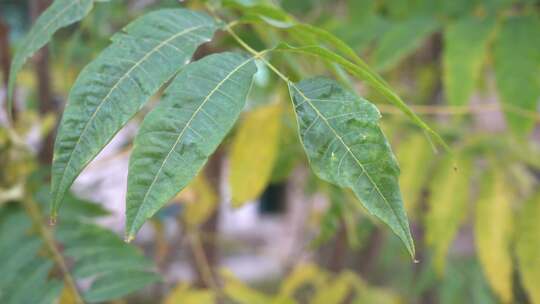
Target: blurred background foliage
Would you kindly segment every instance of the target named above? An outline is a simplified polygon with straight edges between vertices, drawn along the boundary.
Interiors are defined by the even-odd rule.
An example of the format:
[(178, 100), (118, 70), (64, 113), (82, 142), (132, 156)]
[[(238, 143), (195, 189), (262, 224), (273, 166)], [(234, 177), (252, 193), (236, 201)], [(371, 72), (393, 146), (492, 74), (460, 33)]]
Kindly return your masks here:
[[(42, 50), (20, 74), (16, 97), (15, 136), (6, 128), (0, 128), (0, 227), (0, 303), (37, 303), (59, 298), (61, 303), (74, 303), (70, 290), (76, 284), (86, 301), (95, 302), (124, 298), (117, 303), (214, 303), (472, 303), (540, 303), (540, 123), (540, 2), (536, 0), (256, 0), (195, 1), (113, 0), (97, 4), (86, 19), (57, 33), (46, 51)], [(94, 205), (73, 195), (66, 204), (58, 226), (51, 228), (46, 225), (47, 175), (55, 125), (70, 88), (81, 69), (109, 44), (109, 38), (130, 20), (150, 10), (181, 5), (204, 10), (206, 1), (227, 21), (252, 15), (266, 22), (239, 27), (239, 35), (257, 49), (270, 48), (283, 41), (293, 44), (310, 39), (286, 27), (294, 19), (326, 29), (345, 41), (390, 83), (413, 109), (439, 131), (451, 147), (451, 153), (437, 150), (426, 135), (367, 86), (352, 79), (337, 65), (306, 57), (280, 53), (272, 53), (272, 60), (296, 80), (306, 75), (331, 74), (377, 105), (383, 114), (383, 127), (401, 166), (400, 183), (417, 250), (417, 260), (414, 264), (398, 240), (366, 213), (352, 194), (325, 183), (310, 174), (296, 131), (296, 124), (285, 86), (261, 64), (246, 110), (240, 122), (197, 179), (151, 222), (149, 238), (137, 241), (142, 251), (122, 243), (107, 224), (95, 219), (108, 215), (108, 201)], [(258, 246), (249, 241), (225, 240), (218, 221), (229, 208), (247, 208), (256, 203), (260, 213), (294, 220), (287, 228), (268, 232), (290, 234), (299, 248), (280, 264), (279, 275), (256, 281), (239, 280), (232, 269), (222, 269), (224, 257), (253, 253)], [(10, 56), (46, 1), (0, 0), (3, 84), (7, 82)], [(192, 268), (191, 280), (171, 275), (167, 265), (184, 250)], [(200, 48), (196, 57), (238, 46), (221, 32), (217, 40)], [(114, 150), (112, 158), (127, 154), (131, 138), (128, 133), (124, 144)], [(265, 228), (256, 221), (243, 232), (259, 236)], [(30, 288), (37, 290), (35, 296), (23, 292)], [(176, 227), (172, 236), (168, 227), (172, 221)], [(101, 191), (99, 187), (81, 193)]]

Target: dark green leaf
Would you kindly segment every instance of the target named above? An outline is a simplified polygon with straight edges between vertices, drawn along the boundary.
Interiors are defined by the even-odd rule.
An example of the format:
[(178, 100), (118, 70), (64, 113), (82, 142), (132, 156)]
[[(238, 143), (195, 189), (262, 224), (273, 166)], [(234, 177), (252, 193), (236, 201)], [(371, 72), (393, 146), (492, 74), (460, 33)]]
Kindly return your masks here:
[(60, 204), (66, 192), (81, 171), (145, 103), (153, 94), (183, 66), (188, 62), (196, 48), (202, 43), (210, 40), (218, 26), (213, 19), (204, 14), (180, 9), (167, 9), (153, 12), (143, 16), (131, 23), (120, 33), (112, 37), (113, 44), (101, 53), (99, 57), (86, 67), (80, 74), (69, 95), (69, 101), (63, 116), (55, 145), (52, 175), (52, 195), (51, 216), (55, 217)]
[(166, 91), (162, 101), (145, 119), (135, 140), (129, 167), (126, 216), (127, 214), (126, 227), (128, 239), (133, 238), (144, 222), (156, 212), (176, 194), (186, 186), (196, 175), (233, 125), (244, 106), (256, 68), (253, 59), (240, 54), (230, 53), (222, 53), (209, 56), (189, 65), (180, 72)]
[(389, 225), (405, 244), (410, 253), (414, 258), (414, 245), (410, 232), (407, 218), (403, 205), (398, 182), (399, 170), (397, 162), (384, 135), (378, 125), (381, 115), (374, 105), (345, 90), (333, 80), (322, 78), (317, 78), (289, 85), (296, 113), (302, 141), (313, 169), (319, 177), (333, 184), (351, 189), (369, 212), (373, 214)]

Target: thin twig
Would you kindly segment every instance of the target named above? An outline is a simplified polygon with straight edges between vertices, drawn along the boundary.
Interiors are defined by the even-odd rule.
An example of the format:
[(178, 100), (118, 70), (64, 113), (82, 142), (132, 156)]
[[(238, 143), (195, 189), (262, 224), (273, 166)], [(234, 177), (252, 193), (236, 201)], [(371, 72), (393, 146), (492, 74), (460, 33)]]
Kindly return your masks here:
[(22, 201), (23, 204), (32, 221), (37, 228), (39, 233), (44, 241), (47, 248), (51, 254), (55, 263), (56, 263), (62, 273), (65, 285), (72, 290), (73, 295), (75, 299), (75, 303), (80, 304), (84, 303), (84, 302), (78, 290), (75, 282), (73, 278), (70, 274), (67, 266), (62, 255), (60, 254), (50, 230), (43, 222), (43, 216), (38, 206), (28, 194)]
[(206, 285), (212, 289), (217, 295), (220, 291), (212, 273), (210, 266), (200, 239), (196, 232), (191, 232), (187, 235), (189, 240), (191, 249), (202, 279)]

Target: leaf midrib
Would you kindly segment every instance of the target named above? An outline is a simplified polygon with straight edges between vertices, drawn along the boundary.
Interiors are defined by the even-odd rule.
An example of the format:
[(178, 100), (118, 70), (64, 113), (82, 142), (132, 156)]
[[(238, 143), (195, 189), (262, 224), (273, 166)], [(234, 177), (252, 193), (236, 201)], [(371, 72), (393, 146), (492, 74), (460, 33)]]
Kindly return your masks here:
[[(123, 80), (130, 76), (130, 73), (153, 54), (161, 48), (166, 45), (171, 41), (181, 36), (204, 27), (208, 27), (208, 25), (198, 25), (200, 26), (193, 27), (180, 32), (174, 35), (163, 41), (146, 54), (129, 69), (126, 73), (121, 76), (111, 88), (107, 94), (98, 105), (83, 129), (76, 143), (71, 151), (69, 156), (68, 161), (65, 166), (62, 173), (62, 177), (59, 183), (59, 187), (62, 185), (65, 179), (65, 173), (71, 162), (74, 151), (76, 150), (85, 134), (90, 124), (93, 120), (102, 107), (109, 98), (114, 90), (115, 90)], [(58, 199), (59, 191), (55, 196), (56, 202)]]
[[(339, 140), (344, 147), (345, 147), (347, 151), (353, 158), (364, 173), (368, 178), (370, 182), (374, 187), (379, 195), (383, 198), (383, 200), (388, 206), (398, 221), (401, 228), (406, 235), (408, 235), (407, 230), (400, 218), (395, 210), (381, 191), (370, 175), (367, 171), (362, 164), (354, 154), (349, 147), (335, 129), (331, 125), (326, 118), (313, 104), (309, 98), (293, 83), (289, 81), (289, 83), (302, 97), (325, 123), (332, 132)], [(414, 247), (412, 247), (413, 251), (414, 253)]]
[(230, 72), (212, 89), (199, 106), (194, 112), (191, 116), (187, 123), (185, 124), (173, 145), (162, 162), (159, 169), (156, 173), (152, 182), (145, 193), (142, 201), (137, 210), (137, 212), (133, 220), (129, 235), (128, 234), (128, 239), (132, 239), (134, 234), (133, 230), (133, 226), (137, 221), (140, 216), (141, 207), (145, 204), (146, 200), (154, 185), (162, 171), (170, 156), (183, 137), (184, 134), (187, 129), (191, 129), (191, 124), (194, 119), (203, 108), (210, 99), (230, 77), (253, 59), (254, 58), (250, 58), (240, 64)]

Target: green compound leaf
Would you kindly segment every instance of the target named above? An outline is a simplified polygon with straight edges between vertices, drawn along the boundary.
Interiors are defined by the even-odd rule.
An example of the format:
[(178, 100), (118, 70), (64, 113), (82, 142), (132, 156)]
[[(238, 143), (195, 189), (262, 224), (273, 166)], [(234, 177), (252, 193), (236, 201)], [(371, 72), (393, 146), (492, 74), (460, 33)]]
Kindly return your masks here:
[(490, 35), (493, 31), (495, 23), (493, 18), (480, 19), (473, 17), (467, 17), (449, 25), (445, 30), (444, 39), (443, 68), (444, 66), (443, 77), (447, 99), (449, 104), (458, 106), (467, 104), (480, 75), (485, 58), (487, 45)]
[(123, 31), (112, 37), (113, 43), (82, 71), (70, 92), (69, 100), (62, 119), (55, 145), (52, 173), (52, 189), (53, 199), (51, 207), (51, 216), (55, 217), (60, 204), (66, 192), (85, 166), (94, 158), (113, 137), (141, 108), (150, 97), (183, 66), (189, 61), (196, 48), (202, 43), (210, 40), (218, 26), (213, 19), (204, 14), (181, 9), (168, 9), (153, 12), (143, 16), (128, 25)]
[(344, 89), (333, 80), (321, 77), (303, 81), (298, 84), (289, 83), (289, 88), (295, 108), (301, 138), (312, 168), (320, 178), (338, 186), (352, 189), (356, 196), (369, 211), (388, 225), (401, 238), (410, 253), (414, 258), (414, 246), (402, 200), (398, 182), (399, 168), (396, 160), (384, 135), (379, 127), (378, 122), (381, 116), (377, 108), (369, 102)]
[(145, 222), (149, 218), (192, 180), (232, 127), (244, 106), (256, 68), (253, 59), (240, 54), (230, 53), (222, 53), (209, 56), (189, 65), (181, 71), (166, 91), (163, 100), (145, 119), (135, 140), (133, 153), (130, 160), (128, 179), (127, 208), (127, 219), (126, 230), (130, 240)]
[(85, 17), (91, 10), (95, 0), (55, 0), (53, 4), (49, 6), (37, 20), (28, 34), (24, 38), (13, 59), (10, 70), (8, 88), (8, 114), (11, 115), (14, 89), (18, 73), (26, 62), (33, 54), (50, 41), (55, 32), (62, 28), (79, 21)]
[(540, 21), (538, 17), (530, 16), (528, 17), (511, 17), (503, 24), (494, 47), (494, 60), (496, 81), (506, 115), (509, 126), (517, 135), (527, 136), (534, 126), (534, 120), (531, 116), (520, 115), (520, 112), (535, 112), (540, 96), (540, 47)]

